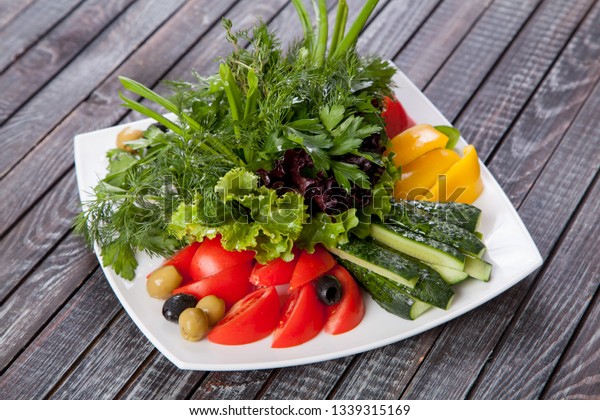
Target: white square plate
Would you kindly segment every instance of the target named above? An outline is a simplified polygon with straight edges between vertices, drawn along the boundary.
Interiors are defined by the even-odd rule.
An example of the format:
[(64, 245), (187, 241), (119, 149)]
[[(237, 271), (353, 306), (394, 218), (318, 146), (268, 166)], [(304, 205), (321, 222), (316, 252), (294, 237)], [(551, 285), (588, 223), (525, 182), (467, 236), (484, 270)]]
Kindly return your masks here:
[[(365, 295), (366, 315), (361, 324), (350, 332), (337, 336), (321, 333), (314, 339), (302, 345), (286, 349), (274, 349), (270, 347), (271, 337), (244, 346), (226, 346), (214, 344), (207, 340), (191, 343), (181, 339), (178, 326), (165, 320), (161, 313), (162, 302), (149, 297), (145, 288), (145, 276), (161, 264), (162, 260), (138, 254), (139, 265), (136, 280), (129, 282), (116, 275), (111, 268), (102, 267), (111, 286), (124, 308), (143, 333), (170, 360), (181, 369), (212, 370), (241, 370), (275, 368), (317, 362), (355, 354), (387, 345), (415, 335), (451, 320), (497, 296), (527, 276), (542, 264), (542, 259), (531, 237), (511, 203), (483, 163), (481, 174), (485, 188), (475, 205), (483, 210), (481, 229), (487, 249), (485, 259), (494, 265), (492, 279), (487, 283), (470, 280), (454, 287), (456, 294), (450, 310), (431, 309), (415, 321), (408, 321), (387, 313)], [(107, 161), (105, 155), (107, 150), (114, 147), (116, 135), (125, 125), (145, 129), (153, 120), (143, 120), (137, 122), (113, 127), (76, 136), (74, 141), (76, 170), (81, 201), (89, 199), (89, 193), (106, 172)], [(448, 121), (403, 73), (398, 71), (394, 79), (397, 86), (395, 93), (411, 117), (418, 123), (429, 123), (433, 125), (450, 125)], [(462, 137), (457, 148), (461, 150), (466, 144)]]

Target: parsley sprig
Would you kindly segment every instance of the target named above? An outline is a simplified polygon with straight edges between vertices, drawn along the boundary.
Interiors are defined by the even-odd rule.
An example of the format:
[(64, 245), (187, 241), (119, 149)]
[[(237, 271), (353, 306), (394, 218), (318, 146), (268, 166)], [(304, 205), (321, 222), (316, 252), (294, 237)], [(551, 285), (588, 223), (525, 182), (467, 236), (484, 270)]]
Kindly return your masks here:
[[(86, 203), (76, 222), (77, 229), (84, 234), (90, 243), (99, 245), (104, 265), (112, 266), (122, 277), (133, 279), (137, 263), (134, 254), (139, 250), (166, 257), (193, 235), (170, 232), (177, 209), (196, 208), (195, 221), (202, 220), (202, 229), (213, 227), (224, 235), (230, 233), (229, 239), (231, 248), (236, 237), (245, 237), (240, 243), (256, 243), (253, 232), (283, 232), (284, 227), (257, 223), (262, 216), (254, 213), (242, 198), (225, 200), (215, 189), (220, 179), (238, 167), (247, 171), (270, 170), (288, 149), (303, 149), (313, 161), (315, 172), (334, 177), (339, 187), (349, 191), (354, 188), (372, 189), (382, 196), (386, 190), (373, 185), (372, 179), (355, 164), (343, 160), (345, 156), (354, 155), (386, 167), (386, 157), (360, 150), (364, 140), (373, 135), (385, 136), (379, 105), (384, 95), (389, 95), (394, 68), (380, 58), (360, 56), (355, 48), (357, 38), (379, 0), (367, 0), (357, 18), (346, 32), (348, 9), (346, 0), (339, 0), (333, 33), (329, 34), (326, 0), (315, 1), (316, 20), (314, 26), (302, 0), (292, 0), (304, 31), (304, 37), (284, 53), (277, 37), (261, 22), (249, 30), (234, 32), (232, 22), (224, 18), (225, 39), (232, 45), (232, 52), (221, 60), (218, 73), (207, 78), (196, 74), (193, 82), (176, 81), (168, 82), (173, 94), (168, 98), (129, 78), (120, 77), (121, 84), (130, 94), (150, 100), (175, 117), (164, 115), (119, 92), (124, 106), (149, 117), (166, 127), (166, 132), (152, 125), (139, 141), (131, 143), (134, 153), (115, 149), (108, 152), (108, 175), (95, 187), (93, 199)], [(332, 237), (347, 241), (347, 231), (358, 223), (353, 209), (350, 218), (338, 220), (324, 214), (314, 217), (326, 231), (336, 229)], [(262, 239), (263, 250), (269, 249), (268, 258), (290, 254), (291, 245), (288, 234), (285, 247), (269, 248)], [(302, 246), (312, 250), (320, 235), (299, 232), (296, 228), (293, 235), (302, 237)], [(246, 227), (233, 225), (231, 216), (241, 214), (252, 218)], [(177, 220), (184, 232), (189, 232), (187, 223), (177, 212)], [(298, 214), (295, 220), (307, 221), (307, 216)], [(261, 198), (274, 195), (261, 190)]]

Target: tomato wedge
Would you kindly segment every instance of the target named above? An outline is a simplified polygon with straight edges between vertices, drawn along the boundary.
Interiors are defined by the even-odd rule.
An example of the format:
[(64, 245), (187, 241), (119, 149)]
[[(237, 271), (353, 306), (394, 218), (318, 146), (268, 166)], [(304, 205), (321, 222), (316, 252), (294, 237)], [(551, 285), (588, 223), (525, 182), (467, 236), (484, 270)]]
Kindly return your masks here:
[(293, 249), (294, 259), (288, 263), (280, 258), (275, 259), (267, 264), (255, 264), (254, 268), (250, 276), (250, 282), (257, 286), (273, 286), (286, 284), (290, 282), (300, 254), (300, 250)]
[(231, 306), (251, 292), (252, 286), (249, 281), (249, 277), (253, 266), (252, 261), (251, 260), (222, 271), (212, 276), (206, 277), (200, 280), (173, 290), (173, 294), (183, 293), (194, 295), (198, 300), (209, 295), (215, 295), (224, 300), (227, 307)]
[(219, 323), (208, 333), (207, 338), (211, 341), (215, 343), (227, 345), (239, 345), (254, 342), (266, 337), (276, 328), (279, 317), (280, 307), (280, 303), (278, 295), (274, 286), (265, 288), (261, 288), (249, 294), (233, 306)]
[(274, 332), (272, 348), (282, 348), (295, 346), (308, 341), (316, 336), (322, 329), (325, 323), (325, 306), (318, 300), (315, 288), (313, 283), (307, 283), (292, 292), (285, 305), (277, 327)]
[(314, 253), (310, 254), (306, 251), (302, 251), (295, 268), (291, 279), (290, 286), (293, 289), (297, 288), (321, 276), (331, 269), (336, 265), (336, 261), (329, 252), (320, 246), (316, 246)]
[(327, 273), (337, 278), (340, 282), (342, 286), (342, 299), (337, 303), (327, 307), (328, 316), (324, 328), (325, 332), (335, 335), (349, 331), (356, 327), (362, 321), (365, 311), (364, 303), (360, 289), (353, 277), (344, 267), (337, 265)]
[(415, 125), (415, 123), (408, 115), (399, 101), (396, 98), (384, 97), (384, 110), (381, 115), (385, 123), (385, 132), (390, 140), (400, 133), (409, 128)]
[(192, 282), (192, 277), (190, 273), (190, 268), (192, 260), (198, 248), (200, 247), (201, 243), (195, 242), (183, 248), (176, 253), (168, 260), (162, 266), (167, 266), (169, 265), (174, 266), (181, 275), (183, 279), (182, 281), (182, 285), (188, 284)]
[(212, 239), (205, 239), (198, 248), (192, 260), (190, 268), (190, 273), (194, 281), (198, 281), (202, 279), (216, 274), (222, 271), (249, 261), (253, 260), (255, 253), (254, 251), (227, 251), (221, 246), (220, 235)]

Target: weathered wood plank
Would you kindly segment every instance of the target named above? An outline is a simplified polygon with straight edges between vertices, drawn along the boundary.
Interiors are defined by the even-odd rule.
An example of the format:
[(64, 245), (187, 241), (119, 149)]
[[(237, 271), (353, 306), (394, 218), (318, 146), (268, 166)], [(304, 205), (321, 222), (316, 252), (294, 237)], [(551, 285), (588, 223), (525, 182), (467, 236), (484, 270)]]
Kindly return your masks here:
[(600, 285), (600, 263), (597, 258), (597, 249), (590, 245), (600, 236), (600, 226), (597, 222), (600, 211), (600, 182), (596, 182), (596, 186), (589, 194), (581, 211), (577, 216), (534, 289), (527, 297), (519, 309), (518, 317), (514, 320), (497, 349), (483, 371), (470, 394), (471, 398), (533, 399), (539, 397), (543, 389), (575, 329), (592, 298)]
[(600, 347), (600, 330), (598, 323), (600, 316), (600, 295), (597, 291), (596, 297), (588, 310), (582, 327), (562, 358), (558, 368), (553, 374), (542, 397), (546, 399), (574, 399), (581, 400), (585, 399), (600, 400), (600, 355), (598, 351)]
[[(0, 348), (0, 371), (5, 369), (22, 348), (30, 341), (69, 297), (85, 280), (93, 270), (96, 265), (96, 258), (85, 246), (81, 238), (70, 236), (60, 243), (51, 255), (43, 261), (33, 274), (11, 295), (3, 302), (0, 311), (0, 322), (3, 327), (0, 333), (0, 340), (3, 344)], [(32, 302), (34, 296), (36, 301)]]
[[(14, 195), (22, 195), (26, 189), (31, 200), (31, 188), (40, 193), (39, 187), (49, 186), (73, 166), (72, 161), (63, 158), (65, 154), (71, 155), (72, 139), (76, 133), (115, 124), (127, 111), (119, 106), (120, 100), (116, 94), (119, 85), (116, 74), (133, 75), (144, 83), (156, 83), (159, 77), (193, 45), (233, 2), (219, 2), (220, 7), (210, 6), (207, 1), (188, 3), (121, 66), (83, 103), (30, 155), (0, 185), (0, 194), (7, 199), (0, 201), (0, 207), (8, 201), (18, 206), (23, 204)], [(70, 171), (38, 202), (32, 212), (26, 214), (2, 240), (0, 244), (12, 244), (6, 255), (8, 262), (6, 268), (0, 269), (0, 300), (19, 281), (72, 225), (73, 217), (80, 210), (74, 171)], [(8, 206), (3, 209), (11, 212), (12, 218), (20, 215)], [(34, 184), (25, 179), (37, 179)], [(145, 65), (150, 60), (154, 66)], [(198, 21), (205, 22), (199, 26)]]
[(275, 370), (267, 385), (257, 397), (261, 399), (284, 399), (289, 400), (308, 399), (324, 399), (332, 390), (337, 380), (347, 368), (354, 357), (347, 357), (329, 361)]
[(0, 3), (0, 28), (2, 28), (17, 16), (29, 7), (36, 0), (23, 0), (19, 1), (9, 0), (2, 0)]
[(371, 53), (376, 53), (385, 59), (390, 59), (395, 56), (398, 52), (416, 32), (419, 33), (423, 30), (423, 22), (428, 22), (428, 17), (439, 4), (439, 0), (420, 1), (409, 0), (401, 2), (390, 1), (374, 19), (370, 25), (365, 29), (359, 38), (357, 44), (357, 48), (360, 52)]
[(0, 29), (0, 50), (2, 53), (0, 56), (0, 73), (4, 71), (14, 60), (41, 37), (58, 22), (71, 12), (82, 0), (58, 0), (54, 1), (40, 1), (36, 2), (16, 16), (4, 27)]
[(368, 352), (355, 358), (352, 368), (341, 381), (337, 383), (335, 389), (328, 397), (345, 400), (349, 399), (384, 400), (395, 399), (400, 395), (427, 355), (428, 349), (432, 346), (439, 334), (441, 327), (434, 329), (401, 342)]
[[(567, 2), (556, 0), (547, 0), (541, 5), (532, 18), (488, 77), (485, 84), (472, 98), (464, 95), (463, 87), (459, 85), (446, 86), (443, 80), (444, 72), (440, 73), (439, 82), (434, 84), (428, 93), (432, 100), (451, 121), (455, 119), (462, 107), (449, 109), (448, 102), (464, 104), (468, 101), (478, 106), (468, 106), (455, 123), (462, 130), (463, 136), (476, 146), (479, 154), (484, 158), (490, 154), (498, 142), (506, 133), (510, 126), (539, 84), (575, 30), (594, 2), (590, 0), (582, 0)], [(467, 124), (463, 121), (476, 121), (480, 124)]]
[[(181, 6), (184, 0), (165, 1), (150, 0), (133, 4), (116, 20), (110, 25), (61, 72), (54, 78), (0, 128), (0, 135), (4, 143), (4, 149), (0, 159), (0, 169), (3, 176), (18, 162), (54, 127), (62, 120), (101, 82), (125, 59), (175, 11)], [(140, 16), (144, 16), (143, 25), (139, 24)]]
[[(316, 387), (310, 389), (317, 393), (309, 395), (298, 393), (298, 389), (293, 385), (289, 385), (286, 381), (295, 381), (295, 377), (316, 377), (315, 384), (332, 387), (343, 370), (341, 365), (347, 365), (352, 358), (346, 358), (341, 360), (323, 363), (321, 369), (313, 370), (309, 373), (289, 374), (287, 369), (275, 371), (268, 383), (273, 385), (272, 389), (269, 385), (262, 391), (267, 398), (311, 398), (319, 392), (323, 393), (323, 389)], [(396, 17), (401, 21), (405, 13), (405, 8), (391, 8), (391, 15), (386, 12), (389, 3), (372, 21), (360, 37), (365, 46), (369, 44), (378, 45), (391, 34), (387, 31), (382, 31), (381, 28), (391, 19), (395, 21)], [(394, 32), (398, 39), (408, 39), (412, 33), (418, 26), (418, 22), (426, 17), (434, 6), (432, 1), (426, 8), (422, 2), (417, 16), (411, 16), (415, 20), (410, 24), (398, 27)], [(220, 385), (224, 374), (218, 373), (210, 373), (193, 396), (204, 399), (206, 395), (216, 396), (214, 393), (206, 390), (219, 389), (225, 389)], [(255, 398), (254, 392), (258, 391), (253, 378), (251, 380), (252, 387), (243, 382), (234, 388), (225, 388), (226, 394), (219, 394), (219, 398), (227, 398), (232, 395), (236, 395), (236, 398)], [(356, 14), (359, 8), (358, 2), (349, 2), (351, 13)], [(303, 372), (307, 369), (312, 369), (311, 365), (292, 369)], [(309, 387), (305, 387), (305, 391), (309, 392)], [(239, 380), (234, 382), (238, 384)]]
[[(503, 49), (507, 41), (514, 33), (514, 27), (520, 27), (521, 16), (512, 9), (527, 9), (520, 6), (505, 5), (503, 1), (496, 1), (488, 12), (492, 0), (482, 1), (451, 1), (445, 0), (435, 11), (433, 16), (423, 25), (394, 61), (399, 68), (408, 75), (417, 86), (423, 89), (437, 72), (442, 68), (447, 61), (458, 60), (452, 56), (452, 52), (458, 47), (458, 52), (453, 55), (457, 57), (463, 57), (469, 54), (477, 54), (495, 59)], [(505, 25), (506, 36), (491, 37), (489, 28), (491, 24), (496, 25), (502, 20), (508, 20)], [(467, 67), (467, 71), (463, 73), (463, 77), (470, 77), (474, 70), (480, 68), (481, 63), (462, 62), (460, 67)], [(486, 40), (497, 39), (498, 48), (493, 49), (481, 48), (482, 39)], [(497, 32), (498, 26), (494, 26), (494, 36)], [(526, 4), (533, 2), (529, 0)]]
[(147, 365), (142, 365), (138, 372), (132, 375), (128, 383), (117, 396), (117, 398), (124, 399), (140, 400), (145, 399), (184, 399), (190, 394), (206, 374), (206, 372), (198, 371), (185, 371), (181, 370), (155, 350), (148, 361)]
[(48, 397), (52, 399), (112, 399), (123, 385), (143, 362), (153, 348), (151, 344), (127, 315), (122, 310), (107, 330), (94, 344), (88, 351), (83, 359), (74, 368), (59, 386)]
[[(600, 126), (590, 124), (600, 106), (600, 84), (599, 84), (547, 165), (521, 207), (520, 214), (528, 227), (543, 256), (547, 256), (569, 220), (578, 202), (585, 193), (588, 186), (600, 168), (600, 143), (587, 141), (600, 135)], [(539, 361), (528, 360), (517, 366), (507, 363), (503, 365), (499, 364), (516, 340), (521, 342), (536, 334), (534, 330), (530, 331), (514, 330), (514, 326), (524, 322), (534, 322), (527, 312), (513, 321), (513, 328), (509, 340), (503, 340), (498, 355), (495, 351), (493, 360), (478, 379), (478, 385), (471, 391), (474, 398), (537, 398), (543, 386), (539, 381), (549, 379), (541, 375), (550, 375), (539, 366)], [(590, 281), (590, 278), (578, 279), (579, 272), (575, 271), (573, 275), (555, 279), (544, 276), (539, 280), (543, 283), (553, 280), (558, 283), (534, 289), (533, 299), (544, 298), (556, 290), (564, 290), (564, 279), (577, 285), (581, 281)], [(512, 317), (531, 284), (527, 281), (520, 293), (507, 302), (502, 301), (501, 314), (496, 314), (507, 321), (496, 322), (489, 319), (490, 325), (496, 325), (498, 329)], [(586, 260), (583, 256), (591, 241), (587, 245), (572, 249), (572, 254), (565, 251), (576, 263), (564, 268), (574, 270), (586, 267)], [(577, 299), (583, 294), (587, 299), (590, 295), (582, 285), (569, 290), (568, 299)], [(540, 370), (537, 377), (522, 378), (522, 373), (533, 366)], [(566, 343), (556, 342), (548, 352), (561, 354)], [(576, 306), (570, 312), (561, 314), (566, 323), (579, 312)], [(549, 332), (560, 334), (565, 333), (559, 325), (548, 328)], [(519, 348), (525, 354), (529, 351), (543, 351), (540, 349)], [(543, 360), (549, 364), (554, 359), (550, 357)], [(597, 200), (598, 196), (590, 195), (592, 201)], [(490, 381), (496, 382), (494, 387), (489, 386)], [(591, 215), (596, 221), (598, 212)], [(507, 381), (514, 385), (504, 387)], [(511, 365), (511, 371), (504, 368)], [(521, 359), (516, 358), (515, 365)]]
[[(395, 357), (390, 360), (396, 365), (390, 365), (388, 349), (380, 349), (370, 354), (361, 355), (357, 357), (355, 364), (338, 385), (332, 397), (342, 399), (365, 398), (397, 398), (407, 385), (441, 330), (441, 328), (428, 333), (428, 340), (423, 342), (412, 339), (395, 345), (394, 353)], [(493, 36), (496, 32), (497, 21), (503, 21), (511, 3), (503, 2), (494, 2), (477, 21), (456, 50), (452, 59), (455, 67), (454, 72), (462, 75), (471, 71), (480, 71), (480, 69), (474, 69), (470, 63), (472, 55), (478, 54), (477, 42)], [(395, 61), (409, 63), (418, 58), (418, 51), (427, 49), (428, 45), (435, 43), (439, 32), (450, 32), (454, 25), (453, 21), (468, 15), (461, 10), (460, 4), (442, 3), (423, 27), (430, 27), (421, 37), (420, 30)], [(407, 371), (413, 373), (396, 377), (393, 389), (378, 389), (374, 387), (357, 387), (363, 381), (362, 372), (369, 371), (372, 378), (388, 378), (400, 371)], [(499, 56), (502, 52), (500, 45), (507, 46), (526, 18), (518, 13), (513, 13), (516, 17), (511, 23), (512, 32), (504, 32), (504, 38), (497, 40), (498, 47), (491, 52)], [(409, 77), (422, 80), (424, 86), (427, 80), (426, 75), (430, 78), (436, 74), (437, 68), (425, 66), (422, 74), (420, 66), (406, 69)], [(444, 39), (449, 51), (453, 51), (473, 22), (465, 21), (463, 25), (465, 32), (461, 33), (453, 32), (456, 38), (454, 46)], [(519, 10), (521, 6), (520, 2), (512, 2), (512, 7)], [(477, 19), (480, 14), (472, 14), (471, 19)], [(532, 2), (529, 11), (533, 11), (536, 6)], [(445, 22), (451, 22), (448, 28), (443, 27)], [(406, 54), (410, 57), (407, 59), (401, 58)], [(433, 19), (438, 16), (438, 25)], [(470, 48), (461, 48), (466, 43)], [(453, 16), (452, 11), (456, 11), (457, 15)], [(413, 43), (424, 44), (412, 46)], [(485, 3), (480, 6), (485, 9)], [(490, 60), (492, 66), (494, 60)]]
[(0, 382), (0, 395), (2, 399), (40, 399), (45, 397), (76, 360), (82, 356), (89, 345), (95, 340), (97, 336), (109, 323), (121, 307), (99, 267), (94, 273), (51, 321), (2, 375)]
[(254, 371), (218, 372), (211, 372), (208, 378), (203, 381), (201, 386), (191, 396), (192, 399), (210, 400), (233, 400), (250, 399), (257, 395), (272, 373), (270, 370), (258, 370)]
[(0, 76), (0, 125), (3, 123), (62, 68), (74, 57), (110, 22), (130, 4), (132, 0), (92, 0), (82, 4), (54, 28), (39, 42), (25, 53)]
[[(142, 364), (150, 354), (152, 349), (144, 339), (130, 343), (129, 351), (133, 352), (140, 357), (131, 367), (129, 375), (116, 375), (110, 389), (100, 387), (100, 394), (94, 394), (93, 398), (107, 398), (110, 392), (112, 397), (116, 396), (122, 386), (128, 386), (130, 377)], [(87, 357), (74, 367), (73, 374), (78, 375), (77, 379), (71, 379), (71, 375), (65, 378), (64, 382), (57, 391), (56, 397), (63, 398), (68, 394), (73, 398), (85, 398), (85, 394), (76, 393), (73, 397), (64, 387), (70, 387), (71, 381), (78, 387), (80, 383), (89, 380), (91, 384), (90, 389), (98, 388), (93, 382), (98, 377), (86, 378), (85, 372), (91, 369), (102, 369), (108, 372), (108, 366), (98, 367), (92, 363), (86, 366)], [(279, 8), (272, 8), (273, 4), (255, 1), (252, 15), (248, 14), (248, 4), (236, 9), (241, 21), (245, 16), (248, 21), (256, 19), (254, 16), (261, 16), (267, 21), (271, 13), (276, 13)], [(115, 345), (118, 349), (120, 341), (127, 342), (132, 332), (132, 328), (127, 323), (117, 323), (110, 328), (111, 336), (105, 339), (110, 343), (114, 341), (119, 342)], [(223, 48), (225, 48), (224, 43), (219, 43), (216, 49), (208, 51), (206, 44), (200, 44), (196, 48), (206, 50), (205, 54), (219, 55), (224, 53)], [(203, 54), (195, 55), (198, 64), (210, 62)], [(106, 348), (97, 351), (104, 352), (109, 352), (111, 345), (106, 343)], [(221, 29), (217, 27), (210, 32), (222, 34)], [(281, 6), (285, 4), (282, 0), (275, 3)], [(104, 334), (99, 338), (99, 343), (105, 338)], [(97, 348), (94, 346), (91, 351), (92, 352)], [(172, 384), (177, 385), (176, 380)], [(160, 388), (155, 391), (161, 392)], [(123, 391), (126, 395), (127, 390)], [(203, 37), (203, 41), (207, 40)], [(79, 370), (82, 365), (84, 366)]]
[[(4, 234), (10, 227), (45, 191), (56, 183), (73, 165), (72, 159), (65, 159), (65, 155), (72, 156), (72, 139), (76, 134), (107, 127), (116, 124), (127, 111), (119, 105), (121, 101), (116, 93), (120, 87), (117, 76), (122, 75), (135, 78), (145, 84), (152, 85), (189, 49), (235, 0), (221, 1), (217, 5), (207, 0), (188, 3), (170, 19), (146, 42), (138, 49), (96, 89), (70, 114), (28, 155), (0, 182), (0, 195), (6, 199), (0, 200), (0, 218), (4, 221), (0, 228), (0, 235)], [(36, 183), (31, 183), (30, 179), (36, 179)]]
[(4, 300), (9, 293), (21, 282), (24, 277), (60, 240), (68, 231), (71, 226), (76, 215), (80, 209), (80, 202), (74, 173), (69, 173), (65, 178), (61, 180), (49, 194), (43, 197), (32, 211), (5, 236), (0, 241), (0, 247), (3, 251), (2, 264), (0, 264), (0, 301)]
[[(523, 195), (515, 194), (522, 189), (532, 195), (534, 201), (526, 201), (520, 211), (543, 256), (547, 256), (561, 233), (594, 173), (593, 159), (584, 164), (578, 163), (579, 154), (570, 157), (570, 147), (576, 147), (587, 140), (585, 136), (596, 134), (586, 132), (584, 128), (579, 126), (590, 120), (594, 107), (593, 103), (586, 105), (587, 111), (577, 119), (575, 124), (562, 141), (559, 151), (566, 150), (548, 160), (550, 155), (581, 107), (581, 103), (593, 85), (589, 84), (581, 74), (582, 69), (591, 65), (598, 46), (594, 13), (585, 21), (530, 102), (513, 129), (492, 160), (490, 167), (492, 171), (501, 170), (496, 175), (504, 189), (518, 208), (523, 202)], [(510, 304), (520, 300), (533, 281), (531, 276), (525, 282), (489, 304), (447, 325), (422, 367), (416, 375), (403, 398), (464, 398), (499, 339), (514, 311)], [(543, 110), (556, 99), (555, 86), (570, 86), (570, 90), (561, 88), (561, 97), (565, 99), (565, 111), (551, 121), (545, 123), (552, 127), (552, 132), (537, 131), (537, 127), (545, 117), (536, 114), (535, 110)], [(551, 186), (555, 176), (567, 177), (569, 184), (562, 187), (563, 193), (558, 192)], [(509, 175), (502, 173), (504, 165), (524, 165), (528, 162), (535, 167), (523, 171), (521, 166)], [(569, 164), (578, 166), (574, 176), (569, 167), (560, 174), (549, 172)], [(513, 182), (512, 177), (531, 170), (527, 181)], [(538, 182), (549, 182), (532, 187), (533, 182), (545, 165), (546, 169)], [(540, 213), (539, 202), (556, 204)], [(546, 150), (532, 149), (530, 144), (546, 144)], [(594, 153), (589, 144), (584, 153), (587, 157)], [(547, 228), (546, 217), (554, 221), (552, 229)], [(547, 137), (553, 137), (554, 143), (546, 143)], [(545, 187), (548, 191), (541, 197)], [(592, 66), (590, 74), (596, 71)], [(575, 102), (579, 107), (571, 106)], [(474, 344), (465, 347), (468, 342)]]

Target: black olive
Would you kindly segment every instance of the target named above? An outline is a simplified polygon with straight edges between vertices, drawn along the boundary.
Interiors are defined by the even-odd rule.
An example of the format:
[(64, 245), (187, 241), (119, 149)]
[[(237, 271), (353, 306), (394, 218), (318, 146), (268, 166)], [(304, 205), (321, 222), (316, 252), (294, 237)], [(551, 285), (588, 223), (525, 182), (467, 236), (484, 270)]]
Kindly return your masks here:
[(187, 294), (177, 294), (172, 296), (164, 302), (162, 310), (163, 315), (168, 321), (177, 322), (180, 315), (185, 309), (195, 307), (198, 301), (195, 296)]
[(316, 280), (316, 290), (319, 300), (323, 303), (328, 306), (332, 305), (340, 301), (342, 297), (342, 287), (340, 282), (337, 278), (332, 275), (325, 275)]

